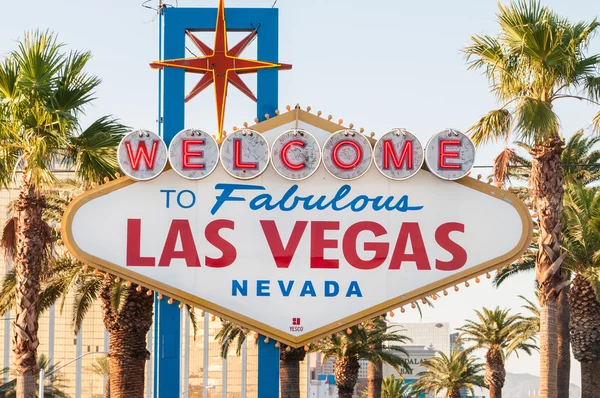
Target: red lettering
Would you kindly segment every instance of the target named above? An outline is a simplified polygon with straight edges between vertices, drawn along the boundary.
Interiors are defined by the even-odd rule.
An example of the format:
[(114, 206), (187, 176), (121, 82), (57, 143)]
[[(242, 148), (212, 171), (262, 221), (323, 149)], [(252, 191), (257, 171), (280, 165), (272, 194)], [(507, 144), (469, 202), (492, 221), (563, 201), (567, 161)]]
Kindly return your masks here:
[(145, 141), (139, 141), (135, 156), (134, 157), (132, 147), (130, 141), (125, 141), (125, 145), (127, 153), (131, 166), (133, 170), (138, 170), (142, 156), (144, 159), (144, 161), (148, 170), (152, 170), (154, 167), (155, 158), (159, 143), (158, 139), (152, 142), (152, 148), (151, 153), (149, 156)]
[[(401, 226), (394, 251), (390, 263), (389, 269), (400, 269), (402, 262), (415, 262), (418, 270), (431, 270), (426, 250), (420, 229), (419, 224), (415, 222), (404, 222)], [(412, 246), (412, 253), (407, 253), (406, 250), (409, 238)]]
[(404, 162), (406, 162), (406, 168), (410, 170), (413, 168), (413, 140), (407, 140), (405, 141), (400, 155), (397, 157), (393, 147), (392, 140), (383, 140), (383, 168), (387, 170), (390, 168), (389, 160), (391, 158), (395, 168), (397, 169), (401, 169)]
[(222, 229), (234, 229), (234, 222), (231, 220), (226, 220), (223, 219), (219, 220), (214, 220), (208, 224), (205, 230), (205, 236), (208, 242), (221, 251), (223, 255), (219, 258), (213, 258), (206, 256), (205, 260), (206, 266), (214, 268), (222, 268), (231, 265), (235, 260), (237, 256), (237, 252), (234, 246), (228, 241), (219, 235), (219, 231)]
[(257, 169), (257, 163), (243, 163), (242, 158), (242, 145), (241, 147), (242, 142), (241, 139), (234, 139), (234, 168), (239, 169)]
[(142, 257), (140, 251), (141, 253), (141, 219), (127, 219), (126, 256), (126, 266), (155, 266), (155, 257)]
[(283, 243), (275, 222), (271, 220), (261, 220), (260, 222), (265, 236), (270, 249), (276, 264), (277, 268), (288, 268), (291, 262), (308, 223), (307, 221), (297, 221), (295, 224), (286, 246)]
[[(352, 140), (342, 140), (335, 145), (332, 151), (332, 159), (336, 166), (341, 169), (345, 170), (349, 170), (354, 168), (361, 162), (363, 154), (362, 150), (359, 144)], [(338, 154), (339, 150), (345, 146), (350, 146), (354, 149), (356, 156), (354, 161), (350, 163), (344, 163), (339, 159)]]
[(376, 222), (364, 221), (351, 225), (343, 236), (343, 252), (347, 262), (354, 267), (358, 269), (367, 270), (377, 268), (386, 260), (389, 248), (388, 242), (364, 242), (364, 250), (375, 252), (372, 260), (364, 260), (359, 257), (357, 250), (357, 238), (359, 234), (364, 231), (369, 231), (373, 233), (376, 238), (387, 233), (386, 229)]
[[(170, 266), (171, 260), (178, 258), (185, 259), (187, 267), (200, 267), (200, 262), (196, 248), (190, 225), (188, 220), (173, 220), (171, 224), (161, 256), (158, 265), (161, 266)], [(175, 250), (179, 238), (180, 238), (182, 250)]]
[(452, 255), (452, 259), (449, 261), (436, 260), (436, 269), (446, 271), (454, 271), (459, 269), (465, 265), (467, 260), (467, 253), (465, 249), (452, 240), (451, 240), (449, 236), (451, 232), (459, 232), (464, 233), (464, 224), (453, 222), (449, 222), (443, 224), (438, 227), (435, 233), (435, 238), (438, 245), (447, 251)]
[(201, 139), (195, 140), (183, 140), (182, 151), (182, 167), (185, 169), (202, 169), (205, 167), (204, 163), (191, 163), (189, 158), (198, 157), (203, 157), (204, 155), (203, 151), (191, 151), (190, 148), (191, 145), (204, 145), (205, 141)]
[(339, 260), (335, 259), (324, 259), (324, 253), (325, 249), (336, 248), (338, 247), (338, 241), (335, 239), (325, 239), (324, 235), (326, 230), (339, 230), (339, 222), (335, 221), (311, 221), (311, 247), (310, 251), (311, 253), (310, 268), (324, 268), (328, 269), (339, 268)]
[(290, 169), (295, 171), (300, 170), (306, 167), (305, 163), (300, 163), (294, 164), (289, 161), (287, 157), (287, 153), (289, 149), (293, 146), (300, 146), (302, 147), (306, 144), (300, 140), (293, 140), (288, 142), (282, 147), (280, 156), (282, 161), (286, 167)]
[(438, 167), (441, 169), (460, 169), (461, 165), (457, 163), (446, 163), (446, 159), (459, 159), (459, 152), (455, 151), (449, 151), (445, 148), (448, 146), (461, 146), (461, 140), (439, 140), (439, 163)]

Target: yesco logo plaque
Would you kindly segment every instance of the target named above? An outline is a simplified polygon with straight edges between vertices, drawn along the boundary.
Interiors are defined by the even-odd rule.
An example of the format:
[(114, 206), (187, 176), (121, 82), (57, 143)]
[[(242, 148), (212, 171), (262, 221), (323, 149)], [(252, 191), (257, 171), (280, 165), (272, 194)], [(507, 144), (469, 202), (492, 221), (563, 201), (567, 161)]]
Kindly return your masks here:
[(118, 151), (119, 165), (128, 176), (137, 180), (146, 181), (160, 174), (167, 162), (167, 155), (172, 168), (182, 177), (193, 180), (204, 179), (215, 170), (218, 162), (234, 178), (245, 180), (254, 178), (262, 174), (271, 163), (279, 175), (290, 180), (302, 180), (311, 176), (321, 164), (331, 175), (342, 180), (352, 180), (362, 177), (374, 165), (386, 177), (393, 180), (404, 180), (412, 177), (419, 171), (425, 160), (430, 171), (440, 178), (447, 180), (457, 180), (467, 175), (474, 164), (475, 146), (468, 136), (454, 130), (445, 130), (433, 136), (424, 149), (416, 136), (402, 129), (395, 129), (382, 136), (372, 149), (369, 140), (355, 130), (341, 130), (331, 135), (322, 147), (309, 131), (294, 129), (286, 131), (279, 136), (270, 147), (264, 137), (255, 131), (247, 129), (239, 130), (226, 137), (219, 148), (213, 137), (201, 130), (187, 129), (178, 133), (172, 141), (168, 149), (159, 136), (142, 130), (132, 132), (123, 138)]
[(412, 133), (397, 129), (382, 135), (377, 142), (359, 133), (299, 112), (299, 120), (285, 119), (285, 115), (229, 135), (219, 144), (206, 132), (191, 129), (180, 132), (167, 147), (158, 136), (143, 130), (126, 135), (119, 149), (119, 162), (128, 176), (107, 183), (77, 197), (68, 208), (63, 222), (64, 240), (69, 250), (81, 261), (169, 297), (209, 311), (295, 347), (361, 321), (427, 296), (452, 294), (454, 285), (516, 260), (529, 244), (533, 227), (527, 209), (513, 194), (471, 178), (461, 178), (471, 169), (475, 152), (469, 138), (447, 129), (422, 144)]

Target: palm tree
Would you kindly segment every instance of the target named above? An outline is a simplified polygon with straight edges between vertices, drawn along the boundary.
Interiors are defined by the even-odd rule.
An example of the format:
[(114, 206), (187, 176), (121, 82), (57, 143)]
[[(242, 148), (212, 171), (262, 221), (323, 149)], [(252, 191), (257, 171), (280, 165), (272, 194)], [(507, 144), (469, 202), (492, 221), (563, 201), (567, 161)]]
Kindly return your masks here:
[[(511, 135), (528, 144), (532, 160), (529, 184), (539, 221), (539, 248), (536, 259), (536, 276), (539, 284), (541, 320), (540, 347), (541, 351), (540, 372), (541, 379), (540, 396), (551, 398), (557, 398), (557, 371), (558, 341), (556, 317), (558, 296), (568, 283), (562, 277), (561, 234), (562, 230), (561, 221), (563, 202), (563, 169), (560, 158), (564, 145), (559, 132), (560, 124), (554, 105), (561, 100), (574, 98), (591, 102), (597, 105), (600, 94), (600, 79), (595, 75), (600, 59), (598, 55), (586, 56), (587, 43), (598, 26), (597, 21), (572, 23), (533, 0), (521, 0), (507, 5), (499, 4), (498, 16), (500, 31), (499, 36), (479, 35), (471, 36), (471, 44), (464, 49), (470, 68), (483, 69), (490, 82), (493, 91), (501, 103), (501, 107), (486, 114), (470, 129), (474, 141), (477, 145), (496, 140), (510, 141)], [(600, 128), (600, 111), (594, 119), (595, 126)]]
[(443, 391), (446, 391), (446, 398), (460, 398), (460, 388), (466, 388), (474, 395), (474, 387), (485, 387), (484, 377), (478, 374), (484, 370), (484, 365), (476, 362), (476, 358), (470, 355), (468, 351), (462, 351), (454, 350), (448, 356), (442, 352), (438, 351), (436, 356), (420, 362), (428, 370), (418, 373), (419, 379), (415, 384), (415, 388), (420, 391), (433, 391), (436, 395)]
[[(145, 363), (149, 355), (146, 349), (146, 337), (152, 321), (153, 293), (130, 283), (92, 269), (66, 255), (58, 254), (42, 267), (40, 278), (40, 288), (38, 314), (46, 310), (58, 301), (60, 310), (63, 313), (67, 296), (73, 294), (75, 298), (71, 309), (73, 330), (75, 334), (79, 331), (87, 313), (97, 299), (102, 300), (103, 318), (110, 337), (109, 354), (109, 365), (112, 376), (107, 382), (107, 395), (112, 388), (112, 395), (142, 396), (144, 391)], [(64, 209), (78, 192), (78, 188), (69, 180), (64, 180), (53, 188), (40, 191), (48, 204), (43, 211), (43, 219), (49, 226), (58, 223), (62, 217)], [(0, 314), (4, 314), (14, 307), (16, 298), (16, 271), (13, 267), (5, 276), (0, 289)], [(59, 253), (63, 252), (61, 240), (61, 231), (54, 230), (53, 235)], [(194, 314), (190, 312), (192, 323), (196, 331), (196, 322)], [(124, 333), (132, 336), (124, 338)]]
[[(563, 167), (563, 176), (565, 188), (577, 183), (587, 185), (600, 181), (600, 152), (594, 148), (600, 140), (600, 136), (586, 137), (583, 130), (579, 130), (568, 139), (564, 150), (561, 156)], [(560, 293), (558, 297), (558, 370), (557, 386), (559, 397), (568, 395), (569, 387), (570, 361), (571, 355), (569, 326), (570, 320), (570, 314), (568, 300), (569, 288), (567, 285)], [(494, 161), (494, 174), (497, 180), (504, 184), (513, 178), (521, 182), (525, 182), (529, 179), (531, 162), (514, 150), (507, 148)], [(535, 254), (537, 250), (537, 244), (533, 244), (520, 261), (496, 276), (494, 282), (497, 286), (509, 277), (513, 275), (535, 270)], [(527, 145), (523, 143), (517, 143), (518, 147), (527, 149)], [(571, 279), (567, 272), (563, 272), (564, 279)], [(525, 196), (526, 203), (530, 202), (529, 197)], [(522, 188), (515, 188), (520, 192)], [(528, 191), (521, 194), (528, 195)]]
[(382, 391), (381, 398), (419, 398), (420, 392), (414, 389), (412, 385), (407, 383), (401, 378), (396, 378), (394, 374), (384, 379), (382, 383)]
[(94, 92), (100, 81), (97, 77), (89, 75), (83, 70), (92, 55), (88, 52), (63, 52), (63, 45), (58, 43), (54, 35), (47, 32), (35, 32), (26, 34), (0, 66), (0, 183), (5, 187), (17, 181), (20, 185), (15, 213), (3, 235), (3, 242), (15, 242), (6, 248), (7, 256), (12, 259), (16, 269), (16, 319), (13, 323), (13, 346), (17, 375), (17, 397), (30, 397), (35, 395), (37, 370), (36, 353), (39, 342), (37, 334), (38, 303), (41, 270), (50, 257), (51, 231), (42, 218), (45, 202), (40, 190), (53, 184), (57, 179), (54, 170), (58, 163), (73, 165), (78, 179), (99, 182), (117, 167), (116, 158), (111, 155), (125, 129), (110, 117), (101, 118), (82, 132), (77, 118), (94, 98)]
[(569, 188), (566, 195), (564, 220), (565, 226), (563, 245), (568, 254), (565, 260), (566, 267), (575, 274), (569, 294), (569, 303), (571, 314), (570, 329), (573, 355), (581, 364), (582, 396), (587, 397), (597, 396), (600, 391), (600, 334), (600, 234), (599, 230), (600, 222), (600, 191), (596, 188), (586, 188), (581, 185), (574, 185)]
[[(300, 398), (300, 362), (303, 361), (306, 355), (306, 351), (304, 347), (300, 348), (294, 348), (281, 343), (276, 343), (280, 353), (280, 389), (281, 395), (285, 397), (296, 398)], [(235, 324), (226, 320), (222, 320), (222, 327), (215, 337), (221, 346), (221, 357), (226, 359), (232, 343), (236, 345), (236, 355), (240, 355), (242, 347), (250, 330)]]
[[(389, 365), (396, 370), (404, 369), (411, 370), (405, 359), (409, 355), (403, 346), (392, 343), (406, 344), (410, 339), (387, 325), (383, 328), (371, 321), (368, 321), (352, 327), (343, 332), (336, 333), (315, 343), (310, 347), (311, 351), (320, 352), (324, 355), (323, 361), (329, 358), (335, 358), (334, 371), (338, 392), (340, 398), (351, 398), (358, 379), (358, 374), (360, 366), (359, 360), (364, 359), (370, 362), (381, 362)], [(384, 347), (379, 349), (372, 347)]]
[[(45, 383), (44, 398), (69, 398), (69, 395), (63, 391), (67, 386), (60, 372), (55, 371), (60, 364), (58, 363), (51, 365), (49, 359), (44, 354), (40, 354), (37, 360), (39, 369), (44, 369), (48, 376), (45, 379)], [(14, 379), (0, 386), (0, 398), (12, 398), (16, 397), (16, 379)], [(6, 368), (0, 372), (3, 375), (8, 373), (10, 369)], [(35, 383), (39, 383), (38, 379)]]
[(506, 375), (504, 361), (513, 353), (518, 355), (518, 351), (523, 351), (530, 355), (537, 347), (529, 342), (534, 339), (536, 332), (532, 330), (530, 321), (518, 315), (510, 315), (508, 310), (502, 310), (497, 306), (493, 311), (486, 308), (481, 311), (475, 310), (478, 321), (467, 320), (465, 325), (457, 329), (461, 333), (458, 340), (474, 344), (468, 349), (472, 351), (478, 349), (487, 349), (486, 358), (486, 369), (484, 381), (490, 392), (490, 398), (501, 398)]
[(110, 398), (110, 371), (108, 357), (104, 356), (100, 358), (97, 358), (95, 362), (91, 366), (91, 371), (95, 374), (104, 378), (105, 380), (105, 391), (104, 398)]

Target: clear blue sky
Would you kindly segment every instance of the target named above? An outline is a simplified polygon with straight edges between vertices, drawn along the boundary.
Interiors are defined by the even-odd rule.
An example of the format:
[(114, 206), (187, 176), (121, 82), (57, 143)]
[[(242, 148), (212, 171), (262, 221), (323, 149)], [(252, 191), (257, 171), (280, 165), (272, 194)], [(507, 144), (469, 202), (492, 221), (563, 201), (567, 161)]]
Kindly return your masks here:
[[(489, 92), (486, 80), (476, 71), (467, 71), (460, 49), (466, 44), (470, 34), (497, 32), (495, 14), (498, 2), (491, 0), (417, 1), (395, 0), (278, 0), (277, 6), (280, 10), (280, 62), (293, 63), (293, 70), (280, 73), (280, 108), (299, 103), (354, 125), (379, 134), (393, 127), (404, 127), (417, 134), (423, 142), (446, 126), (465, 131), (481, 114), (495, 107), (495, 100)], [(104, 79), (97, 99), (84, 118), (84, 124), (104, 114), (114, 114), (130, 126), (156, 130), (157, 76), (147, 65), (157, 58), (158, 26), (154, 12), (141, 7), (142, 0), (60, 0), (48, 1), (20, 0), (3, 3), (4, 20), (0, 27), (0, 57), (5, 56), (25, 30), (38, 28), (54, 30), (69, 48), (91, 50), (94, 56), (88, 70)], [(517, 293), (533, 297), (533, 275), (516, 278), (500, 290), (494, 290), (486, 281), (436, 301), (436, 309), (424, 309), (423, 321), (449, 321), (454, 328), (471, 315), (473, 306), (520, 307)], [(216, 127), (212, 89), (187, 104), (188, 125), (212, 132)], [(565, 103), (557, 106), (564, 134), (568, 136), (577, 129), (588, 126), (596, 109), (581, 103)], [(598, 2), (591, 0), (543, 1), (557, 12), (573, 20), (591, 20), (600, 13)], [(227, 130), (254, 118), (255, 105), (234, 89), (230, 89), (225, 126)], [(537, 358), (509, 359), (508, 372), (538, 373)], [(273, 0), (226, 0), (226, 7), (271, 7)], [(490, 164), (500, 145), (479, 149), (476, 164)], [(178, 0), (179, 7), (216, 7), (217, 0)], [(418, 314), (408, 312), (402, 317), (396, 315), (396, 320), (410, 322), (419, 320)], [(600, 36), (592, 42), (590, 52), (600, 52)], [(575, 362), (572, 381), (579, 384), (579, 366)], [(250, 47), (243, 56), (250, 58), (256, 57), (255, 47)], [(246, 80), (251, 88), (255, 88), (255, 77), (249, 76)], [(212, 44), (211, 34), (201, 37)]]

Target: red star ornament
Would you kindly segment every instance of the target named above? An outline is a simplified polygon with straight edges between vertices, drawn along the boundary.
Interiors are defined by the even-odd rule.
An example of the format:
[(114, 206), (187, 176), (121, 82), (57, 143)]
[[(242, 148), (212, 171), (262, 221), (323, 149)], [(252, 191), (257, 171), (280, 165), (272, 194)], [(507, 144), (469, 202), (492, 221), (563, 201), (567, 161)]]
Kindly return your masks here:
[(187, 72), (200, 74), (204, 75), (185, 98), (186, 103), (213, 83), (214, 83), (218, 129), (218, 138), (222, 139), (222, 135), (228, 83), (230, 83), (255, 102), (256, 98), (249, 88), (238, 75), (243, 74), (256, 73), (259, 69), (276, 68), (283, 70), (289, 70), (292, 66), (288, 64), (283, 64), (240, 58), (239, 56), (252, 42), (256, 38), (257, 30), (253, 31), (233, 47), (228, 50), (224, 0), (219, 0), (214, 45), (212, 49), (189, 31), (185, 30), (187, 35), (204, 56), (169, 60), (157, 61), (150, 64), (151, 68), (158, 69), (165, 67), (171, 67), (183, 69)]

